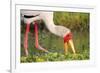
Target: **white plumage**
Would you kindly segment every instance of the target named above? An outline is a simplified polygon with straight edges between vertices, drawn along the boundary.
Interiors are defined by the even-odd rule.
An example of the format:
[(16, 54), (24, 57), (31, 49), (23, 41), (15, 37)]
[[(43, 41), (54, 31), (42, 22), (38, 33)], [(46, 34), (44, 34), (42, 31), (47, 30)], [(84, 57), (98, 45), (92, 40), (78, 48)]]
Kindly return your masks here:
[[(22, 10), (21, 12), (22, 18), (25, 23), (31, 23), (37, 20), (43, 20), (44, 21), (46, 26), (50, 32), (58, 36), (63, 37), (68, 33), (70, 32), (70, 29), (67, 28), (63, 26), (58, 26), (54, 24), (53, 17), (53, 12), (48, 12), (38, 11), (26, 10)], [(31, 16), (32, 16), (32, 15), (37, 17), (29, 18), (24, 18), (24, 15)], [(37, 16), (35, 15), (39, 15)]]

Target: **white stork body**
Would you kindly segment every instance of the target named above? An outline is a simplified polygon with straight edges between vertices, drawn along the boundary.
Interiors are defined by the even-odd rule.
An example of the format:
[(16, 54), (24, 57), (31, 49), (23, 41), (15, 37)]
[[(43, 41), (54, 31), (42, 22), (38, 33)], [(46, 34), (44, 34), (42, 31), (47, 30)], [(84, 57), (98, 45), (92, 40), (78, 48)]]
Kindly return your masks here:
[(39, 20), (43, 20), (44, 21), (46, 26), (50, 32), (54, 34), (63, 38), (68, 34), (70, 33), (70, 29), (67, 28), (63, 26), (58, 26), (54, 24), (53, 17), (53, 12), (47, 12), (39, 11), (25, 10), (21, 10), (21, 19), (27, 24), (34, 23), (34, 21)]
[[(25, 23), (31, 23), (37, 20), (43, 20), (45, 22), (45, 24), (48, 29), (52, 33), (58, 36), (60, 36), (60, 37), (64, 37), (66, 34), (70, 32), (70, 30), (67, 28), (63, 26), (58, 26), (54, 24), (54, 21), (53, 21), (53, 12), (43, 12), (43, 11), (29, 11), (29, 10), (22, 10), (21, 13), (22, 14), (22, 18), (24, 20)], [(33, 17), (33, 18), (24, 18), (24, 15), (27, 15), (27, 16), (36, 16), (36, 17)], [(37, 15), (37, 16), (36, 15)]]

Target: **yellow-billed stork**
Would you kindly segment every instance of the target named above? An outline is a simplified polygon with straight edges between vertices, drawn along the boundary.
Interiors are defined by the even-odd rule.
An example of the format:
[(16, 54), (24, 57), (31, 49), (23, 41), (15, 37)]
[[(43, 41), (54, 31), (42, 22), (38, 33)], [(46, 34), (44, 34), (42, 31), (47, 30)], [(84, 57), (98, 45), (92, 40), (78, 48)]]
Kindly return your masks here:
[(37, 22), (35, 21), (39, 20), (43, 20), (44, 21), (47, 28), (50, 32), (58, 36), (63, 38), (64, 42), (64, 50), (66, 54), (68, 50), (68, 44), (69, 44), (74, 54), (75, 54), (75, 50), (72, 38), (72, 34), (70, 30), (70, 29), (67, 28), (63, 26), (55, 25), (53, 19), (53, 12), (46, 12), (40, 11), (26, 10), (21, 10), (21, 18), (26, 24), (26, 29), (24, 41), (25, 54), (28, 55), (28, 48), (27, 50), (28, 46), (27, 43), (28, 45), (28, 35), (30, 24), (31, 23), (33, 23), (35, 28), (34, 32), (35, 30), (35, 47), (38, 49), (42, 50), (46, 52), (48, 52), (48, 51), (40, 46), (38, 40), (38, 31)]

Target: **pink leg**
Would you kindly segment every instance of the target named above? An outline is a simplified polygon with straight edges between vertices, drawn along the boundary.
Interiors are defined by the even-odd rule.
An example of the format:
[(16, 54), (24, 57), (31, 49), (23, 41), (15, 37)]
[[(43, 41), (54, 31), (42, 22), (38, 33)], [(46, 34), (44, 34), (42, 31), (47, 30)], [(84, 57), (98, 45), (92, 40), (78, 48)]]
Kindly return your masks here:
[(39, 44), (38, 41), (38, 28), (36, 20), (34, 25), (35, 37), (35, 46), (37, 49)]
[(28, 22), (26, 25), (26, 29), (24, 39), (24, 47), (26, 56), (28, 56), (28, 35), (30, 27), (30, 24)]
[(40, 46), (38, 40), (38, 28), (36, 20), (34, 26), (35, 27), (34, 32), (35, 30), (35, 47), (40, 50), (47, 52), (48, 52), (48, 51)]

